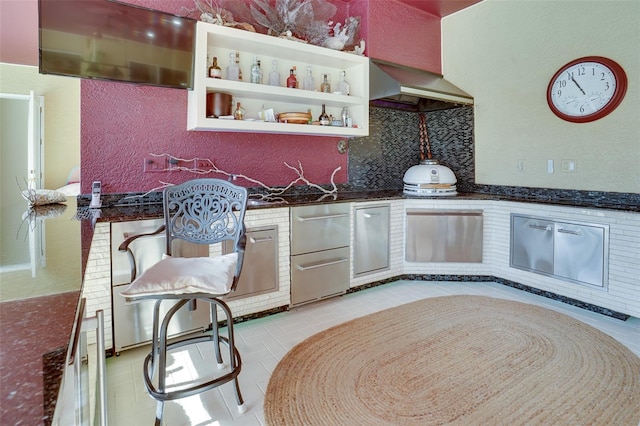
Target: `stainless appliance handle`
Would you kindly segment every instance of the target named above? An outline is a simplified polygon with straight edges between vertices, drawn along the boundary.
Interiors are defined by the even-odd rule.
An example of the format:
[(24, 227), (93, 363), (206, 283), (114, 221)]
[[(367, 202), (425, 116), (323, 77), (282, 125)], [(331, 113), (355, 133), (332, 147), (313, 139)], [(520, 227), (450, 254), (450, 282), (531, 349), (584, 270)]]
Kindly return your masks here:
[(301, 271), (305, 271), (322, 267), (329, 266), (345, 262), (346, 262), (350, 259), (345, 258), (341, 258), (339, 259), (338, 259), (327, 262), (315, 264), (312, 264), (308, 266), (302, 265), (296, 265), (296, 268)]
[(532, 229), (547, 231), (551, 231), (551, 225), (541, 225), (529, 224), (528, 227)]
[(269, 242), (273, 240), (274, 239), (270, 236), (266, 237), (260, 238), (249, 237), (249, 241), (254, 244), (256, 243)]
[(563, 228), (559, 228), (558, 227), (557, 232), (562, 233), (574, 235), (579, 236), (583, 234), (578, 230), (577, 231), (567, 230)]
[(298, 219), (297, 220), (301, 222), (318, 220), (322, 220), (338, 218), (347, 217), (349, 216), (349, 213), (343, 213), (339, 214), (336, 214), (319, 216), (303, 217), (298, 217)]

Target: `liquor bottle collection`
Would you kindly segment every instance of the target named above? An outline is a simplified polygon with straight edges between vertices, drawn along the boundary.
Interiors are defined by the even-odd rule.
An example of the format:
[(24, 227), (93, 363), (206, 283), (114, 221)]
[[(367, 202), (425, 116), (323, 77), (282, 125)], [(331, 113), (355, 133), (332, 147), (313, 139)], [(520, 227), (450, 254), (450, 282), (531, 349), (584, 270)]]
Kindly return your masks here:
[[(350, 89), (345, 70), (340, 71), (337, 84), (332, 92), (331, 76), (325, 73), (320, 74), (320, 78), (316, 83), (311, 66), (307, 66), (305, 75), (301, 79), (297, 74), (297, 69), (295, 65), (289, 69), (288, 75), (283, 84), (277, 60), (272, 60), (271, 69), (265, 78), (260, 60), (254, 54), (249, 75), (249, 82), (256, 84), (265, 84), (296, 89), (344, 95), (350, 95)], [(218, 63), (218, 59), (215, 55), (207, 65), (207, 78), (213, 78), (226, 79), (234, 81), (243, 81), (243, 74), (240, 65), (240, 52), (229, 52), (228, 64), (224, 73)], [(341, 116), (337, 118), (327, 115), (323, 103), (321, 115), (318, 120), (320, 125), (328, 125), (348, 127), (354, 126), (347, 107), (343, 108)], [(245, 119), (244, 108), (240, 107), (239, 101), (233, 115), (234, 119)]]

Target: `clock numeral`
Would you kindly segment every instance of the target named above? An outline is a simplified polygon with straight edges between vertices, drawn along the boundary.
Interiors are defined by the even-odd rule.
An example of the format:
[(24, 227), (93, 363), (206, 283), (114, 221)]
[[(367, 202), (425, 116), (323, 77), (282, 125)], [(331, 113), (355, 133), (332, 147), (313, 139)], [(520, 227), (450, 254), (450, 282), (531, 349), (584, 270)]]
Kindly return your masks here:
[(556, 93), (557, 97), (561, 97), (562, 95), (562, 89), (561, 91), (560, 89), (556, 91)]
[(609, 82), (606, 82), (605, 85), (605, 89), (603, 90), (608, 91), (610, 89), (610, 85)]
[(558, 80), (558, 85), (562, 88), (566, 87), (567, 83), (567, 80), (560, 80), (559, 82)]
[(586, 74), (586, 69), (583, 65), (583, 67), (578, 68), (578, 75), (581, 76)]
[(605, 80), (605, 73), (603, 73), (605, 72), (601, 73), (601, 77), (600, 80), (603, 81)]

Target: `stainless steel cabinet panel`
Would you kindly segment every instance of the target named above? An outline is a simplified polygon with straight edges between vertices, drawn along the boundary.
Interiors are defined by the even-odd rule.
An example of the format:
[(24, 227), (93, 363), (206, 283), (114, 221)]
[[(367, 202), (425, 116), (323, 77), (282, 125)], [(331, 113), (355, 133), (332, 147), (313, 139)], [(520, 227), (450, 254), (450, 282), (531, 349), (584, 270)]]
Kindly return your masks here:
[[(144, 233), (151, 233), (164, 223), (162, 219), (150, 219), (137, 221), (115, 222), (111, 224), (112, 266), (112, 313), (114, 347), (116, 354), (122, 350), (148, 343), (152, 338), (152, 322), (154, 301), (148, 300), (130, 304), (120, 294), (130, 284), (131, 268), (129, 258), (125, 252), (118, 251), (118, 246), (128, 237)], [(137, 273), (141, 274), (144, 270), (160, 260), (165, 251), (165, 237), (163, 232), (157, 235), (140, 237), (130, 244), (130, 249), (135, 253)], [(203, 329), (209, 325), (210, 317), (208, 303), (197, 303), (196, 311), (190, 311), (186, 308), (182, 308), (174, 317), (168, 331), (170, 336), (175, 336)], [(208, 246), (194, 244), (178, 240), (179, 245), (173, 247), (173, 252), (177, 255), (188, 257), (201, 256), (208, 256), (209, 250)], [(164, 301), (161, 310), (163, 316), (175, 302)]]
[(555, 260), (554, 265), (554, 274), (567, 279), (598, 286), (604, 287), (605, 269), (605, 228), (600, 226), (593, 226), (562, 222), (556, 222), (555, 226), (554, 245)]
[(357, 276), (389, 268), (389, 255), (390, 205), (379, 206), (361, 207), (355, 209), (354, 230), (354, 275)]
[(482, 262), (483, 238), (483, 222), (482, 211), (474, 210), (470, 211), (414, 209), (408, 209), (406, 216), (405, 260), (409, 262), (468, 262), (475, 263)]
[(554, 268), (554, 222), (535, 218), (517, 216), (513, 216), (511, 230), (511, 266), (527, 270), (553, 274)]
[(349, 246), (350, 241), (350, 205), (346, 203), (335, 203), (310, 206), (291, 207), (291, 255), (301, 254), (330, 249), (338, 247)]
[[(246, 245), (243, 266), (236, 289), (232, 294), (225, 298), (227, 300), (232, 300), (266, 293), (278, 290), (278, 280), (277, 276), (278, 264), (278, 256), (277, 249), (278, 245), (277, 234), (277, 226), (253, 228), (247, 229), (246, 236)], [(223, 252), (230, 252), (232, 249), (232, 244), (226, 244)]]
[(511, 214), (511, 237), (510, 266), (582, 284), (586, 284), (606, 289), (608, 278), (608, 226), (599, 224), (559, 221)]
[(350, 264), (349, 247), (340, 248), (310, 253), (291, 257), (291, 278), (292, 282), (291, 291), (291, 304), (296, 305), (343, 293), (349, 288), (349, 268)]

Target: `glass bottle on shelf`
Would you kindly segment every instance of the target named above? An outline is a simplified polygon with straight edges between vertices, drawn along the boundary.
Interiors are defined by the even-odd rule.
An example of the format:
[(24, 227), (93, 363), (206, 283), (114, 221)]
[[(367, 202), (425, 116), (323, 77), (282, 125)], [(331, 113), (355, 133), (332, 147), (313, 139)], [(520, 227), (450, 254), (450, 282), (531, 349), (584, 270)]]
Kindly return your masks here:
[(294, 68), (290, 69), (290, 74), (288, 78), (287, 79), (287, 87), (290, 88), (296, 88), (297, 86), (297, 81), (296, 77), (294, 73)]
[(346, 127), (352, 127), (352, 119), (348, 109), (349, 108), (345, 106), (342, 111), (341, 118), (342, 118), (343, 126)]
[(346, 81), (345, 79), (346, 73), (345, 71), (340, 71), (339, 76), (339, 80), (337, 90), (343, 95), (349, 95), (350, 91), (350, 89), (349, 85)]
[(236, 51), (235, 56), (235, 63), (238, 70), (238, 81), (242, 81), (242, 71), (240, 66), (239, 51)]
[(236, 107), (234, 111), (234, 119), (237, 120), (242, 120), (244, 119), (245, 111), (240, 102), (237, 102)]
[(213, 57), (212, 63), (210, 67), (209, 68), (208, 76), (211, 78), (221, 78), (222, 76), (222, 71), (217, 62), (217, 57)]
[(331, 91), (331, 88), (328, 74), (322, 74), (323, 80), (321, 84), (321, 92), (328, 93), (332, 92)]
[(239, 68), (236, 64), (235, 58), (235, 54), (230, 52), (229, 57), (229, 64), (227, 68), (227, 79), (229, 80), (238, 81), (239, 79)]
[(295, 88), (299, 88), (299, 81), (297, 75), (297, 68), (295, 65), (291, 68), (293, 69), (293, 74), (296, 80), (296, 84)]
[(311, 90), (311, 91), (315, 90), (315, 84), (314, 79), (312, 75), (312, 71), (311, 66), (307, 66), (307, 74), (304, 78), (303, 83), (303, 89), (306, 90)]
[(254, 56), (253, 61), (253, 63), (251, 67), (251, 74), (250, 79), (251, 83), (260, 84), (262, 83), (260, 65), (258, 60), (256, 56)]
[(331, 124), (331, 120), (329, 116), (326, 113), (325, 108), (325, 104), (322, 104), (322, 111), (319, 117), (319, 119), (320, 125), (327, 126), (328, 126)]
[(278, 62), (277, 60), (273, 60), (272, 65), (272, 69), (269, 75), (269, 85), (276, 86), (280, 86), (280, 74), (278, 71)]

